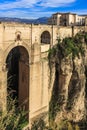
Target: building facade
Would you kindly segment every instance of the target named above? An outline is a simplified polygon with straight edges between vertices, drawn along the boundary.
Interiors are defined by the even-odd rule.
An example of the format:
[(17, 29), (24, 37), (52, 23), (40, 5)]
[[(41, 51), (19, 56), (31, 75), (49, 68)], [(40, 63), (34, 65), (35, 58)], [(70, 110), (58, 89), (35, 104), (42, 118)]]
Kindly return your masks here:
[(50, 19), (49, 17), (48, 24), (49, 24), (61, 26), (67, 26), (78, 25), (76, 26), (80, 25), (83, 26), (81, 25), (85, 25), (85, 20), (86, 16), (84, 14), (83, 16), (72, 13), (56, 13), (52, 15)]

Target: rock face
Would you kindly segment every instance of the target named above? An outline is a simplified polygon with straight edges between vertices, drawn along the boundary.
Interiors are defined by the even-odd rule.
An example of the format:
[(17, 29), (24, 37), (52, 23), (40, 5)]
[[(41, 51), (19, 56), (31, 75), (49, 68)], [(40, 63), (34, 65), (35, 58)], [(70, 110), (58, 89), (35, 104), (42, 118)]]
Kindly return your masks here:
[(53, 68), (51, 68), (53, 73), (51, 76), (52, 81), (51, 86), (51, 90), (52, 94), (50, 98), (50, 111), (52, 115), (53, 113), (53, 117), (55, 121), (56, 122), (57, 122), (64, 119), (68, 119), (70, 121), (79, 122), (86, 119), (87, 111), (86, 107), (87, 93), (87, 58), (87, 49), (86, 44), (82, 43), (84, 47), (84, 55), (81, 55), (79, 52), (79, 56), (76, 56), (73, 58), (72, 54), (69, 54), (68, 56), (61, 58), (57, 57), (56, 61), (54, 63)]
[[(85, 72), (85, 68), (83, 60), (81, 56), (79, 57), (81, 58), (77, 58), (77, 56), (73, 61), (72, 58), (68, 57), (67, 58), (62, 60), (59, 68), (59, 82), (58, 86), (60, 86), (59, 90), (60, 90), (58, 95), (62, 94), (63, 96), (63, 101), (62, 106), (60, 111), (62, 112), (62, 117), (60, 118), (68, 118), (68, 120), (72, 120), (77, 121), (82, 120), (84, 118), (85, 110), (85, 85), (86, 81)], [(57, 117), (56, 118), (56, 119), (59, 118), (59, 113)]]

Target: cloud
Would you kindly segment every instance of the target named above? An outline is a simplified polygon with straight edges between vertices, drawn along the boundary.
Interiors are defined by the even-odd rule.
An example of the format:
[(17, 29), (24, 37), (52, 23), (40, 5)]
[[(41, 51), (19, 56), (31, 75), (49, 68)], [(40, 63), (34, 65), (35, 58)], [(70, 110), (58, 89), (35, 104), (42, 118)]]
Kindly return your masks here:
[[(13, 17), (20, 18), (24, 18), (29, 19), (27, 18), (32, 19), (33, 19), (46, 16), (47, 17), (49, 17), (54, 13), (56, 12), (53, 10), (49, 11), (45, 10), (46, 11), (42, 10), (41, 11), (38, 9), (33, 8), (29, 10), (21, 10), (15, 9), (3, 11), (0, 10), (0, 17), (11, 17), (15, 18)], [(67, 12), (73, 12), (71, 13), (82, 14), (87, 14), (87, 9), (83, 9), (85, 10), (68, 10), (70, 11), (67, 10)], [(58, 11), (61, 12), (66, 12), (66, 11)]]
[(72, 9), (72, 12), (80, 15), (82, 14), (86, 14), (87, 16), (87, 9), (78, 10), (80, 9), (76, 10), (73, 11)]
[(33, 4), (34, 6), (35, 2), (36, 4), (38, 0), (19, 0), (15, 2), (10, 1), (12, 2), (9, 1), (8, 3), (6, 2), (0, 4), (0, 8), (1, 10), (10, 9), (21, 8), (25, 8), (32, 7)]
[(56, 7), (63, 6), (69, 4), (73, 2), (75, 2), (75, 0), (17, 0), (14, 2), (10, 1), (8, 2), (0, 3), (0, 9), (3, 10), (8, 9), (23, 8), (28, 8), (32, 7), (36, 5), (43, 7)]
[(50, 11), (46, 12), (48, 11), (44, 12), (46, 11), (37, 11), (37, 14), (36, 11), (32, 10), (34, 11), (27, 11), (23, 10), (25, 11), (21, 10), (23, 11), (19, 10), (13, 10), (15, 11), (11, 10), (13, 11), (9, 10), (11, 11), (4, 11), (6, 12), (0, 11), (0, 17), (11, 17), (15, 18), (13, 17), (18, 18), (24, 18), (29, 19), (27, 18), (31, 19), (35, 19), (40, 17), (44, 17), (47, 16), (47, 17), (51, 16), (54, 12), (52, 11), (48, 12)]
[(75, 2), (75, 0), (45, 0), (43, 1), (42, 1), (40, 5), (46, 7), (60, 7), (65, 6), (73, 2)]
[(4, 17), (8, 16), (6, 17), (22, 17), (27, 18), (27, 17), (31, 18), (33, 15), (33, 18), (44, 16), (45, 16), (49, 15), (48, 16), (52, 14), (52, 11), (50, 12), (47, 11), (49, 7), (55, 7), (64, 6), (75, 1), (76, 0), (20, 0), (12, 1), (8, 0), (7, 2), (5, 1), (1, 3), (0, 1), (0, 16)]
[[(35, 18), (47, 16), (48, 17), (52, 15), (54, 13), (59, 10), (59, 12), (63, 12), (62, 11), (58, 9), (61, 9), (57, 7), (64, 7), (64, 6), (66, 7), (68, 5), (73, 5), (71, 4), (77, 0), (20, 0), (12, 1), (8, 0), (8, 2), (4, 1), (6, 2), (0, 3), (0, 17), (13, 17), (28, 18)], [(78, 10), (72, 9), (74, 10), (68, 10), (68, 8), (66, 9), (68, 12), (72, 12), (80, 14), (87, 14), (87, 9), (82, 10), (76, 9)], [(56, 10), (55, 8), (56, 6)], [(63, 11), (64, 13), (64, 10)]]

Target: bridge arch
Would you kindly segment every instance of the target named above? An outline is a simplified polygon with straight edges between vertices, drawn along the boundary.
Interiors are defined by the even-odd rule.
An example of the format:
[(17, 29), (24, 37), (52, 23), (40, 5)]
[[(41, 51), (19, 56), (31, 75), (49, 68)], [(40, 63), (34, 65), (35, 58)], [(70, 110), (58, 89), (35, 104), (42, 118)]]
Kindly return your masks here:
[[(7, 94), (9, 90), (7, 88), (8, 87), (12, 89), (10, 90), (14, 90), (13, 93), (13, 100), (16, 96), (18, 102), (17, 105), (20, 106), (20, 104), (23, 108), (24, 109), (28, 112), (27, 115), (29, 121), (29, 91), (30, 87), (29, 89), (30, 83), (29, 84), (30, 74), (30, 70), (29, 61), (30, 63), (29, 47), (28, 45), (24, 43), (25, 44), (21, 45), (11, 44), (5, 51), (4, 64), (5, 62), (6, 67), (5, 67), (6, 69), (5, 78), (7, 81), (6, 88), (8, 91), (7, 90)], [(10, 84), (11, 82), (11, 86)]]
[(41, 42), (40, 40), (41, 44), (50, 44), (51, 42), (51, 36), (49, 31), (46, 30), (42, 32), (40, 38)]
[(29, 64), (31, 62), (31, 58), (30, 55), (31, 51), (30, 48), (27, 43), (23, 42), (19, 43), (21, 42), (17, 43), (19, 42), (15, 42), (11, 43), (9, 46), (8, 45), (4, 51), (3, 63), (5, 63), (7, 57), (10, 51), (14, 48), (18, 46), (23, 46), (25, 48), (29, 55)]

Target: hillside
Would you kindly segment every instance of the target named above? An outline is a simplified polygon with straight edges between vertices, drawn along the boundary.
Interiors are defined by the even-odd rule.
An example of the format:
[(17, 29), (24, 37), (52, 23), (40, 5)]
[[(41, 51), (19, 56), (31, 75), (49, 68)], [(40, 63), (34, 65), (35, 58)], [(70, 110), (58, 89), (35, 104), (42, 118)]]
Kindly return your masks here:
[(6, 22), (17, 22), (24, 23), (28, 23), (41, 24), (47, 24), (48, 18), (49, 17), (43, 17), (36, 19), (28, 19), (16, 18), (2, 17), (0, 17), (0, 21), (3, 22), (1, 21)]

